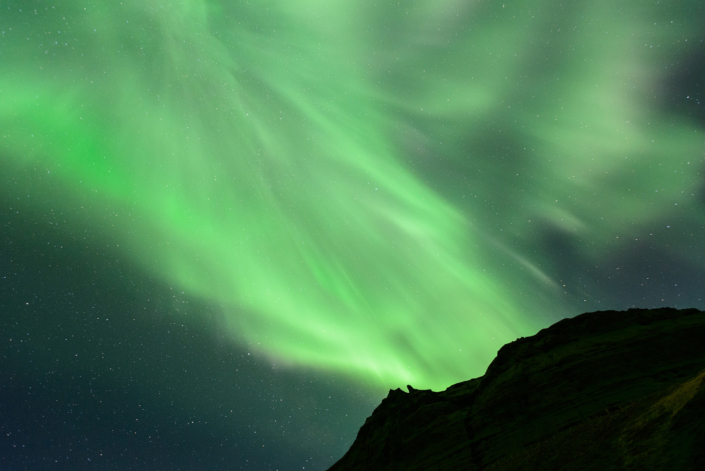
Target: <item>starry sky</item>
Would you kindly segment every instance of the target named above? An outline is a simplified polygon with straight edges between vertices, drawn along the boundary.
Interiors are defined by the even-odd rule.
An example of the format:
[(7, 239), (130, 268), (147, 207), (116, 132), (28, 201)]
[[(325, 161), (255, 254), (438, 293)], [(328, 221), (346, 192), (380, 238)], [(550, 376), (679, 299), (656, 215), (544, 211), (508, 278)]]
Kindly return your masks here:
[(325, 470), (345, 453), (365, 419), (392, 387), (439, 389), (482, 374), (501, 346), (564, 318), (588, 311), (664, 306), (705, 308), (705, 8), (700, 1), (558, 1), (414, 0), (394, 3), (375, 0), (92, 0), (0, 0), (0, 465), (4, 469), (172, 469)]

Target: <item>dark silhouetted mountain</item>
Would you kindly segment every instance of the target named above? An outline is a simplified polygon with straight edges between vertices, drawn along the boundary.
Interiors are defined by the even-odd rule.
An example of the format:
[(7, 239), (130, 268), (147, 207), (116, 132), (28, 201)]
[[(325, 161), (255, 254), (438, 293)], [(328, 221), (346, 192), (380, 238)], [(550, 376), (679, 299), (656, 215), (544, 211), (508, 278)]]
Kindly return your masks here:
[(456, 384), (441, 392), (408, 388), (410, 393), (393, 389), (362, 426), (352, 447), (329, 471), (438, 470), (603, 470), (617, 469), (640, 470), (705, 470), (705, 313), (695, 309), (681, 310), (664, 308), (651, 310), (633, 309), (624, 312), (606, 311), (583, 314), (557, 323), (531, 337), (519, 339), (502, 347), (484, 376)]

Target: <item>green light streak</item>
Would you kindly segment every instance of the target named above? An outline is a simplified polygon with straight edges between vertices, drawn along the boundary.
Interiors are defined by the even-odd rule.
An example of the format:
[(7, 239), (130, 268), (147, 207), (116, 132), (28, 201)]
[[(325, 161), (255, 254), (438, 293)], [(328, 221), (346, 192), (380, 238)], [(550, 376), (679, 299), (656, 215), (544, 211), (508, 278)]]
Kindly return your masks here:
[[(676, 203), (687, 204), (702, 167), (703, 142), (693, 123), (652, 114), (645, 98), (654, 85), (653, 73), (697, 24), (684, 14), (676, 28), (654, 30), (642, 19), (632, 19), (606, 3), (552, 16), (533, 10), (553, 3), (493, 5), (450, 1), (379, 7), (374, 4), (272, 1), (255, 4), (195, 1), (133, 1), (51, 7), (28, 1), (22, 12), (3, 3), (4, 74), (0, 75), (1, 166), (10, 175), (48, 171), (43, 184), (61, 189), (56, 206), (87, 209), (89, 220), (72, 224), (105, 227), (134, 261), (171, 284), (224, 305), (226, 328), (279, 361), (340, 371), (377, 384), (441, 388), (482, 372), (501, 345), (545, 325), (545, 297), (556, 300), (557, 284), (541, 266), (541, 257), (512, 247), (537, 241), (531, 227), (541, 221), (592, 242), (585, 254), (597, 258), (640, 227), (666, 213)], [(409, 158), (430, 149), (429, 166), (453, 164), (471, 179), (442, 193), (424, 180)], [(507, 139), (507, 158), (495, 149)], [(661, 49), (644, 48), (644, 42), (661, 42)]]

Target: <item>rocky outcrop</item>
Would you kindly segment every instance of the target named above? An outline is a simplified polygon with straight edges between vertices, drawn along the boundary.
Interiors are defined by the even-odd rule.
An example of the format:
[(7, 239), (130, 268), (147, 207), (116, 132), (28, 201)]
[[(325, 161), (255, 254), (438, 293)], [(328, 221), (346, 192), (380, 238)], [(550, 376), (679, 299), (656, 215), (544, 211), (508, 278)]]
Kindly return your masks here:
[(329, 471), (368, 470), (407, 470), (646, 469), (705, 469), (705, 346), (705, 311), (665, 309), (650, 310), (607, 311), (584, 314), (561, 321), (531, 337), (519, 339), (501, 348), (484, 376), (454, 385), (441, 392), (408, 388), (409, 392), (393, 389), (364, 424), (351, 448)]

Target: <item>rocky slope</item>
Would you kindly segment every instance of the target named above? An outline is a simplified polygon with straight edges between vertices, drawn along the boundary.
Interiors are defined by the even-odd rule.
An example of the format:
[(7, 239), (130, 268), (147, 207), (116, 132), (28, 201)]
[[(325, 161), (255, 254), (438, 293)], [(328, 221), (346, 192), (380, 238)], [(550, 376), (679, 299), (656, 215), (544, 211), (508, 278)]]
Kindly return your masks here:
[(363, 425), (352, 447), (329, 471), (368, 470), (482, 470), (579, 469), (583, 470), (628, 469), (705, 469), (705, 311), (665, 309), (652, 310), (606, 311), (585, 314), (561, 321), (531, 337), (519, 339), (501, 348), (484, 376), (454, 385), (441, 392), (393, 389)]

